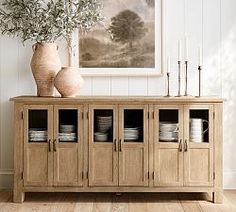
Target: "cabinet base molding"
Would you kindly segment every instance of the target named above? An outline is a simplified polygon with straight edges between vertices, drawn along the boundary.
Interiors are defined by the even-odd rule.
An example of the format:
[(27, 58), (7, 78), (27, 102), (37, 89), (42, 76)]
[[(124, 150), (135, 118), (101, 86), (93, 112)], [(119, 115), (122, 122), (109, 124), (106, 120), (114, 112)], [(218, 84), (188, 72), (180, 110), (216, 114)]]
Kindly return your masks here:
[(162, 188), (164, 187), (157, 188), (153, 188), (133, 187), (94, 187), (88, 188), (60, 187), (28, 187), (23, 189), (24, 192), (102, 192), (106, 193), (107, 192), (115, 192), (119, 193), (120, 192), (124, 193), (141, 192), (214, 192), (214, 188), (200, 187), (189, 187), (187, 188), (183, 187), (177, 188), (178, 187), (169, 188), (171, 187)]

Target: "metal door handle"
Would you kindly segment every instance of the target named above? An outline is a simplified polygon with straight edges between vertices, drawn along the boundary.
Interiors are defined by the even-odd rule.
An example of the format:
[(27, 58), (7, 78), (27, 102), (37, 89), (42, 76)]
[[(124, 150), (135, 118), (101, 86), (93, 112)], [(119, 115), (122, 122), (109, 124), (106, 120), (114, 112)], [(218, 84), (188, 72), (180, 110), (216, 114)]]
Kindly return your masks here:
[(180, 139), (179, 144), (179, 152), (182, 152), (183, 148), (182, 147), (182, 139)]
[(115, 152), (117, 152), (117, 139), (114, 139), (114, 142)]
[(53, 151), (56, 152), (56, 139), (54, 139), (53, 144)]
[(121, 146), (122, 139), (120, 139), (119, 142), (119, 151), (122, 152), (122, 144)]
[(184, 147), (184, 151), (187, 152), (188, 148), (187, 143), (187, 139), (185, 139)]
[(49, 152), (51, 152), (51, 139), (48, 140), (48, 146), (49, 144), (48, 148), (49, 146)]

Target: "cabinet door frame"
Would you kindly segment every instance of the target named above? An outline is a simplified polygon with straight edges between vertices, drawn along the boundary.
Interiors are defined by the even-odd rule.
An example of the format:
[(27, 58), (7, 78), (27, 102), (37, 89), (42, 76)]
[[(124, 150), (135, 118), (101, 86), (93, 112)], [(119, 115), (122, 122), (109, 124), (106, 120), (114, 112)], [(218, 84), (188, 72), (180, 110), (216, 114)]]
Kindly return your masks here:
[[(149, 169), (148, 164), (149, 164), (148, 151), (148, 104), (139, 105), (131, 104), (123, 104), (119, 105), (119, 186), (148, 186), (149, 182), (149, 172), (148, 174)], [(124, 142), (124, 124), (123, 126), (124, 120), (124, 110), (127, 109), (139, 109), (143, 110), (143, 141), (142, 143), (134, 142)], [(125, 156), (124, 151), (131, 149), (141, 149), (143, 155), (143, 159), (142, 164), (143, 172), (141, 177), (142, 181), (134, 183), (128, 182), (127, 183), (125, 179), (124, 166), (126, 163), (124, 158)]]
[[(55, 142), (53, 145), (54, 167), (54, 186), (83, 186), (84, 167), (84, 156), (83, 152), (84, 146), (84, 119), (83, 121), (84, 113), (84, 106), (82, 105), (54, 105), (54, 138), (53, 142)], [(77, 132), (78, 138), (77, 142), (73, 143), (72, 142), (68, 143), (60, 143), (59, 140), (59, 133), (58, 129), (59, 125), (59, 116), (58, 112), (62, 109), (69, 110), (77, 110), (77, 119), (78, 127)], [(77, 150), (77, 169), (77, 180), (76, 180), (72, 182), (60, 182), (59, 177), (58, 162), (59, 164), (59, 151), (64, 149), (68, 149)], [(54, 149), (55, 146), (56, 149)], [(68, 166), (70, 165), (69, 163)]]
[[(153, 136), (154, 158), (153, 162), (154, 170), (153, 177), (154, 183), (154, 187), (176, 186), (183, 186), (183, 163), (184, 165), (183, 158), (183, 141), (184, 133), (183, 135), (184, 129), (183, 130), (184, 120), (184, 115), (183, 106), (181, 103), (180, 105), (176, 104), (177, 105), (154, 105), (154, 111)], [(164, 110), (178, 110), (179, 112), (179, 138), (178, 142), (165, 142), (158, 142), (159, 140), (159, 111), (163, 109)], [(177, 152), (178, 156), (178, 163), (175, 165), (178, 167), (177, 170), (178, 180), (171, 182), (162, 182), (161, 177), (161, 171), (162, 167), (160, 163), (160, 152), (161, 150), (168, 151), (172, 150)], [(180, 151), (181, 146), (182, 150)]]
[[(184, 152), (184, 186), (213, 186), (213, 164), (214, 166), (213, 160), (214, 130), (214, 119), (213, 115), (214, 111), (214, 106), (211, 104), (202, 104), (200, 105), (196, 104), (193, 104), (189, 105), (185, 105), (184, 108), (184, 130), (185, 140), (187, 144), (187, 151)], [(191, 110), (196, 110), (209, 110), (209, 143), (198, 143), (190, 142), (189, 135), (189, 125), (190, 121), (189, 112)], [(208, 161), (209, 165), (208, 173), (209, 177), (208, 178), (208, 182), (204, 181), (194, 181), (196, 182), (191, 181), (190, 176), (191, 176), (190, 169), (191, 164), (190, 163), (190, 154), (189, 148), (190, 150), (197, 149), (201, 150), (208, 149), (209, 153)], [(196, 170), (196, 175), (199, 171), (200, 170)]]
[[(91, 187), (96, 186), (100, 186), (104, 187), (109, 186), (118, 186), (118, 133), (118, 105), (112, 105), (94, 104), (90, 104), (89, 107), (89, 131), (88, 129), (89, 135), (89, 160), (88, 185)], [(114, 141), (105, 143), (106, 142), (94, 142), (94, 111), (96, 110), (113, 110), (113, 140)], [(95, 179), (93, 171), (94, 171), (93, 155), (93, 151), (98, 148), (112, 151), (112, 172), (111, 170), (112, 179), (110, 182), (103, 180), (99, 180)]]
[[(52, 186), (53, 184), (53, 152), (49, 152), (49, 148), (50, 142), (48, 141), (52, 141), (53, 137), (53, 106), (51, 105), (24, 105), (23, 109), (24, 123), (24, 131), (23, 129), (24, 135), (24, 168), (23, 172), (24, 186)], [(48, 121), (47, 119), (48, 131), (48, 138), (47, 143), (29, 143), (28, 140), (28, 115), (29, 110), (47, 110), (47, 114)], [(40, 148), (43, 149), (47, 151), (46, 158), (47, 156), (47, 170), (45, 170), (47, 173), (47, 182), (39, 182), (41, 181), (36, 182), (32, 182), (29, 178), (30, 173), (28, 172), (33, 172), (28, 170), (29, 164), (29, 159), (28, 157), (29, 151), (34, 148), (36, 149)]]

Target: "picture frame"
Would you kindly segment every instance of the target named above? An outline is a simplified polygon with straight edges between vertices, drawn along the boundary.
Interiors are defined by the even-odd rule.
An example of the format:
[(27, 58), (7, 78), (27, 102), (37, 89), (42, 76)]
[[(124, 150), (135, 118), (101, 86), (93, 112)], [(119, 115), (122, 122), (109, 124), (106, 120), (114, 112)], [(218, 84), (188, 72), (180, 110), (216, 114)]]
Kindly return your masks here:
[[(154, 33), (154, 37), (155, 43), (153, 40), (154, 46), (154, 51), (152, 47), (152, 52), (147, 53), (154, 56), (139, 65), (143, 67), (135, 67), (138, 62), (139, 64), (139, 58), (145, 57), (138, 52), (135, 54), (140, 56), (131, 59), (131, 61), (137, 61), (134, 67), (132, 67), (132, 62), (129, 67), (116, 67), (116, 65), (113, 67), (105, 67), (106, 66), (115, 62), (109, 59), (107, 64), (106, 62), (105, 64), (104, 68), (102, 63), (97, 66), (89, 67), (85, 67), (81, 66), (82, 62), (80, 61), (81, 55), (86, 58), (93, 58), (90, 53), (84, 52), (80, 54), (81, 51), (80, 46), (82, 46), (80, 42), (82, 40), (77, 29), (72, 36), (71, 45), (73, 46), (73, 50), (71, 55), (69, 55), (69, 59), (72, 63), (72, 65), (78, 67), (81, 75), (84, 76), (159, 76), (163, 76), (166, 61), (165, 60), (166, 57), (165, 52), (166, 47), (165, 42), (165, 38), (166, 34), (165, 29), (165, 0), (153, 0), (155, 3), (155, 15), (154, 24), (155, 28)], [(83, 38), (90, 37), (89, 32), (83, 35)], [(134, 0), (131, 2), (138, 3), (145, 0)], [(122, 43), (123, 47), (127, 48), (128, 44)], [(90, 63), (89, 59), (85, 63), (86, 65)], [(110, 1), (114, 3), (114, 0), (107, 0), (104, 2)], [(93, 36), (100, 33), (93, 32)], [(149, 67), (145, 67), (146, 63)], [(140, 46), (140, 43), (136, 44)], [(93, 62), (91, 59), (91, 64)], [(122, 1), (127, 2), (126, 0)], [(106, 14), (103, 15), (106, 16)], [(93, 39), (90, 40), (93, 41)], [(121, 53), (124, 54), (124, 52)]]

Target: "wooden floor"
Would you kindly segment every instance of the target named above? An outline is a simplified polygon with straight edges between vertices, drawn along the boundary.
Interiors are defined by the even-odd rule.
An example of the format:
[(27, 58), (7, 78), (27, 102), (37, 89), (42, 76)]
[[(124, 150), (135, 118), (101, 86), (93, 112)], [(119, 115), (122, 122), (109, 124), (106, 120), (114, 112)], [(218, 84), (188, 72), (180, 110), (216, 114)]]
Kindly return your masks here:
[(35, 212), (70, 212), (74, 211), (83, 212), (236, 212), (236, 191), (224, 191), (224, 204), (214, 204), (203, 198), (207, 198), (205, 194), (195, 194), (167, 193), (169, 194), (161, 193), (153, 194), (147, 193), (139, 194), (122, 194), (120, 197), (114, 194), (100, 193), (84, 193), (29, 193), (26, 197), (26, 201), (22, 204), (12, 203), (12, 192), (2, 191), (0, 194), (0, 212), (9, 212), (13, 211), (28, 212), (30, 211)]

